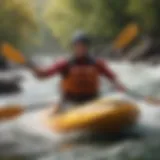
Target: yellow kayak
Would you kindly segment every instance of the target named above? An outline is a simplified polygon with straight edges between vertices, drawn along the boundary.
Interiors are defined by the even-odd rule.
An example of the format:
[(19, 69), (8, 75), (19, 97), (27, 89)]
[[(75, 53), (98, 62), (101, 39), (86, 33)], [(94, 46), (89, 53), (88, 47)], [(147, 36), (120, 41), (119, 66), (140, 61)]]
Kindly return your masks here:
[(130, 102), (123, 100), (119, 100), (104, 98), (102, 99), (93, 101), (84, 105), (76, 106), (69, 110), (64, 113), (62, 113), (52, 116), (52, 110), (50, 110), (43, 112), (43, 123), (46, 127), (55, 132), (63, 133), (67, 132), (78, 131), (86, 130), (94, 132), (109, 132), (107, 133), (119, 132), (127, 127), (136, 123), (137, 119), (138, 119), (139, 111), (138, 107), (134, 104)]

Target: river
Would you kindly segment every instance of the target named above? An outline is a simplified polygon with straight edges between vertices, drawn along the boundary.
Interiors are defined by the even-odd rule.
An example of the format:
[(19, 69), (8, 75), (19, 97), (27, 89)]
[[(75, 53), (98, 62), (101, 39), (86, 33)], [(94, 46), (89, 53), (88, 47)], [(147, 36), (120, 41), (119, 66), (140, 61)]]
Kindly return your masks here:
[[(88, 135), (84, 136), (83, 134), (77, 133), (62, 135), (54, 133), (48, 130), (42, 124), (40, 117), (41, 111), (39, 110), (28, 112), (24, 115), (14, 120), (0, 123), (0, 159), (9, 160), (17, 159), (32, 160), (73, 160), (104, 160), (108, 159), (113, 160), (148, 160), (159, 160), (160, 156), (159, 147), (160, 149), (160, 109), (158, 106), (149, 104), (139, 98), (135, 99), (126, 95), (119, 93), (109, 94), (111, 96), (127, 98), (131, 98), (134, 102), (138, 104), (141, 111), (141, 115), (137, 124), (125, 135), (116, 139), (97, 137)], [(127, 62), (109, 62), (111, 67), (119, 77), (119, 78), (127, 87), (140, 94), (160, 97), (160, 66), (149, 66), (146, 64), (131, 64)], [(21, 70), (17, 71), (23, 75), (22, 89), (24, 90), (22, 94), (3, 97), (0, 98), (0, 105), (11, 104), (19, 104), (30, 107), (29, 105), (43, 102), (44, 101), (51, 101), (55, 98), (58, 98), (58, 83), (59, 77), (52, 78), (42, 81), (36, 80), (29, 70)], [(102, 82), (102, 91), (107, 94), (110, 87), (103, 79)], [(50, 57), (46, 58), (41, 57), (41, 62), (47, 67), (52, 61)]]

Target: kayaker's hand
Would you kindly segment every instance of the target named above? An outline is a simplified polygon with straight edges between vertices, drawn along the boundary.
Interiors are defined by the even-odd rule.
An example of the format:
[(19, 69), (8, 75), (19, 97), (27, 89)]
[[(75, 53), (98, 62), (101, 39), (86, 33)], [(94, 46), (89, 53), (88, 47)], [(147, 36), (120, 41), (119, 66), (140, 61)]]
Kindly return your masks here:
[(117, 87), (118, 91), (122, 92), (126, 92), (126, 91), (125, 87), (124, 87), (120, 85)]
[(126, 92), (126, 88), (121, 84), (118, 82), (116, 82), (114, 83), (117, 90), (121, 92)]
[(32, 61), (30, 61), (26, 64), (26, 68), (27, 67), (33, 72), (36, 77), (36, 78), (41, 79), (47, 78), (46, 77), (46, 76), (45, 72), (40, 69), (37, 67), (36, 66)]
[(34, 71), (36, 68), (35, 64), (31, 61), (29, 61), (26, 63), (26, 67), (27, 67), (32, 70)]

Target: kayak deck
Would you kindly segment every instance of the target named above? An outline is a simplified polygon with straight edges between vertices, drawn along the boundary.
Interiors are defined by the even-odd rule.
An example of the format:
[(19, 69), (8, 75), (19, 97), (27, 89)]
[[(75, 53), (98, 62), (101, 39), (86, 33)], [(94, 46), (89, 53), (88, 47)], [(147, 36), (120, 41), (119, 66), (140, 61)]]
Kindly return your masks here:
[(48, 110), (44, 115), (45, 118), (43, 120), (44, 125), (48, 127), (55, 132), (69, 132), (79, 130), (87, 130), (95, 132), (99, 131), (102, 132), (118, 132), (127, 127), (135, 123), (138, 118), (139, 112), (138, 107), (134, 104), (130, 102), (122, 100), (117, 100), (105, 98), (103, 99), (97, 100), (86, 104), (82, 106), (76, 106), (64, 113), (62, 113), (52, 116), (51, 115), (52, 110)]

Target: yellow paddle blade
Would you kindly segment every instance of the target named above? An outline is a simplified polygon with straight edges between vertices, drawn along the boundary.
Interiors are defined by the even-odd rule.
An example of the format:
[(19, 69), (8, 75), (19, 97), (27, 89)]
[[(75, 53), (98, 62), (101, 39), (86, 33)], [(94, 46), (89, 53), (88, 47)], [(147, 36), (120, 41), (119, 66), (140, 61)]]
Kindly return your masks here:
[(9, 44), (8, 43), (4, 43), (2, 46), (2, 53), (8, 60), (21, 64), (25, 64), (26, 62), (25, 58), (21, 53), (21, 52), (13, 47)]
[(23, 107), (19, 106), (13, 106), (15, 105), (11, 106), (5, 106), (4, 108), (0, 108), (0, 121), (6, 120), (10, 120), (15, 118), (23, 114), (24, 112), (24, 111)]
[(116, 49), (122, 49), (124, 48), (132, 42), (136, 37), (138, 35), (139, 29), (137, 25), (137, 24), (132, 23), (128, 25), (127, 25), (118, 36), (114, 42), (113, 44), (113, 48)]

